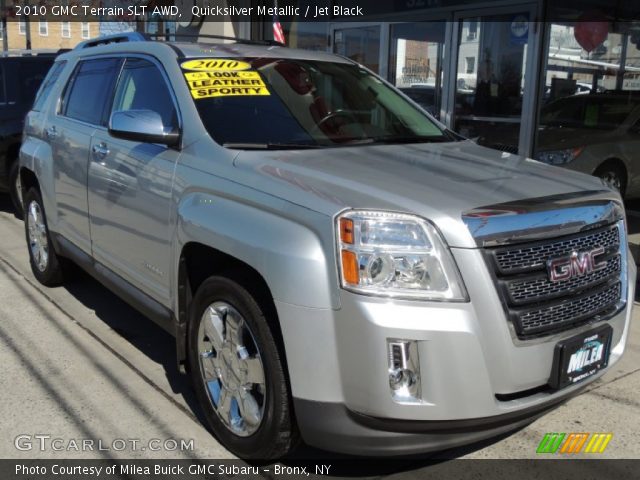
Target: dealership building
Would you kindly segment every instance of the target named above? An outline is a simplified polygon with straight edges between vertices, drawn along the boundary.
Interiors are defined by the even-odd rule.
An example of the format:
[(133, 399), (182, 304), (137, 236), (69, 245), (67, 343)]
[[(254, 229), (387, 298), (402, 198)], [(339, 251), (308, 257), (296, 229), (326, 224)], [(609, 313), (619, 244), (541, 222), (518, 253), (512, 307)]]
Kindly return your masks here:
[[(627, 152), (635, 148), (640, 158), (640, 134), (636, 119), (639, 112), (635, 92), (640, 93), (640, 2), (625, 0), (488, 1), (476, 0), (397, 0), (384, 2), (300, 0), (285, 2), (304, 11), (329, 6), (329, 16), (319, 17), (326, 21), (302, 21), (297, 17), (279, 15), (288, 47), (331, 51), (358, 61), (400, 88), (449, 127), (487, 146), (508, 152), (543, 158), (550, 163), (563, 164), (591, 142), (601, 141), (601, 136), (615, 137), (614, 145), (628, 144)], [(273, 22), (263, 17), (250, 21), (229, 17), (227, 22), (211, 22), (206, 18), (188, 17), (177, 29), (178, 33), (222, 34), (257, 39), (273, 39)], [(333, 15), (333, 5), (362, 8), (363, 16), (343, 17)], [(273, 0), (235, 0), (235, 6), (274, 6)], [(199, 5), (200, 0), (186, 0), (182, 6)], [(615, 152), (603, 161), (615, 162)], [(565, 131), (553, 127), (561, 123)]]

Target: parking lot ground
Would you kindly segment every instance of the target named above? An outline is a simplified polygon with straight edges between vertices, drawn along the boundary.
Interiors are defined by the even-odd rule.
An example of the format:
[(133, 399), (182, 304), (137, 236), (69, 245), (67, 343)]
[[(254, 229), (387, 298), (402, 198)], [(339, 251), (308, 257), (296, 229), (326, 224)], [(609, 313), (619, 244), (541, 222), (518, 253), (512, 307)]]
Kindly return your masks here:
[[(157, 326), (133, 310), (81, 271), (63, 287), (48, 289), (36, 283), (29, 269), (22, 222), (14, 217), (7, 201), (0, 199), (0, 361), (3, 366), (0, 383), (0, 458), (233, 458), (198, 422), (198, 409), (186, 378), (177, 372), (174, 340)], [(590, 386), (587, 392), (513, 434), (464, 448), (447, 451), (435, 457), (480, 459), (535, 458), (538, 445), (547, 432), (610, 432), (614, 436), (601, 458), (640, 458), (640, 329), (638, 308), (635, 312), (626, 354), (607, 374)], [(39, 451), (35, 440), (33, 450), (21, 451), (13, 443), (18, 435), (45, 434), (68, 441), (74, 439), (93, 439), (109, 446), (115, 439), (138, 440), (137, 451), (128, 446), (124, 451)], [(193, 439), (193, 451), (151, 451), (147, 446), (151, 439), (168, 440)], [(416, 478), (425, 470), (418, 463), (393, 478)], [(324, 458), (325, 453), (304, 446), (297, 457)]]
[[(171, 338), (90, 279), (81, 274), (65, 288), (41, 289), (29, 273), (21, 223), (10, 214), (0, 213), (1, 244), (0, 263), (0, 363), (4, 366), (0, 382), (0, 458), (233, 458), (200, 424), (189, 406), (190, 394), (186, 380), (177, 373), (174, 364), (166, 365), (155, 354), (157, 348), (167, 348), (166, 359), (176, 354)], [(86, 439), (95, 439), (94, 450), (76, 452), (72, 441), (79, 443)], [(45, 451), (39, 450), (40, 440), (34, 435), (50, 435), (51, 439), (43, 439), (47, 446)], [(21, 435), (30, 436), (20, 441), (22, 450), (15, 447), (15, 438)], [(63, 439), (55, 445), (64, 451), (52, 451), (52, 439)]]

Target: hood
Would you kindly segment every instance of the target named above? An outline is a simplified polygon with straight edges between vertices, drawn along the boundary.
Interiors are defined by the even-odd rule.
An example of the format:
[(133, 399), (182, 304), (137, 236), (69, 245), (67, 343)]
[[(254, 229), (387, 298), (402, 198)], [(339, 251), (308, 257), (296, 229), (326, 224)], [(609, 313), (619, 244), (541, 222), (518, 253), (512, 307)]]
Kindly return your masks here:
[(324, 149), (273, 151), (243, 151), (235, 158), (235, 166), (245, 173), (253, 186), (265, 192), (313, 210), (332, 216), (348, 208), (391, 210), (417, 214), (434, 222), (442, 232), (450, 246), (472, 248), (476, 245), (461, 217), (463, 213), (477, 208), (525, 199), (590, 190), (603, 190), (603, 183), (596, 178), (543, 164), (523, 157), (481, 147), (470, 141), (461, 142), (399, 145), (360, 146)]

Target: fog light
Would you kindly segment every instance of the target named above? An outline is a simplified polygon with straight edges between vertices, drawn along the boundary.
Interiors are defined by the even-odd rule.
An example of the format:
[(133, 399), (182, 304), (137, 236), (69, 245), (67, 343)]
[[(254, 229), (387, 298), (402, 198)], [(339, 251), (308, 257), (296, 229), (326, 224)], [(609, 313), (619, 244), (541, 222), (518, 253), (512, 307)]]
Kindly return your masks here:
[(417, 342), (409, 340), (388, 339), (389, 381), (392, 397), (399, 402), (420, 402), (421, 388)]
[(393, 390), (398, 390), (402, 388), (409, 388), (416, 384), (416, 377), (415, 373), (410, 370), (406, 369), (398, 369), (390, 371), (389, 375), (389, 379), (390, 385)]

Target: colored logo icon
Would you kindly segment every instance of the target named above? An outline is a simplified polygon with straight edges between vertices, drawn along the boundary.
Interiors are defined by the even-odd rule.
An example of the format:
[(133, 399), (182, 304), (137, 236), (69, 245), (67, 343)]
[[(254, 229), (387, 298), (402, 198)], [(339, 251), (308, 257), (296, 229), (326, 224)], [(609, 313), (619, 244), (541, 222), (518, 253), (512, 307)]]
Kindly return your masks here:
[(576, 454), (580, 453), (595, 454), (601, 454), (604, 452), (612, 438), (614, 434), (610, 433), (547, 433), (543, 438), (538, 447), (536, 453), (539, 454)]

